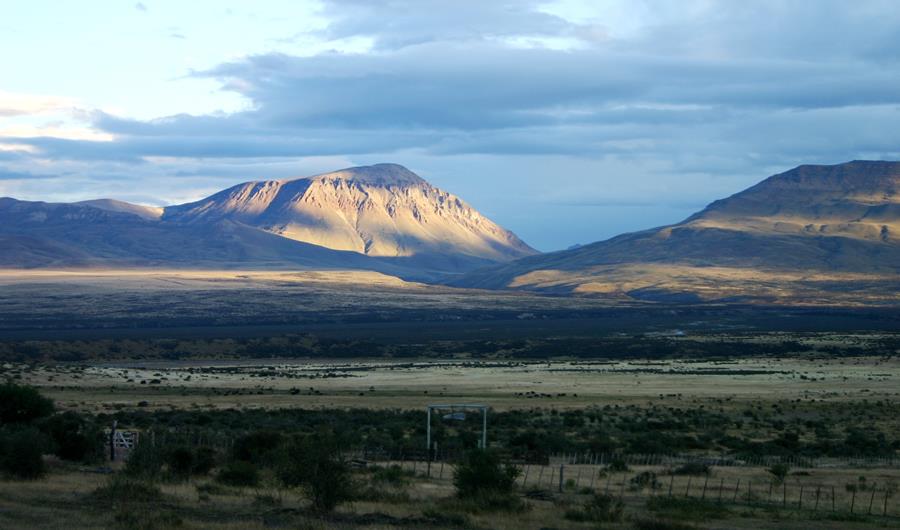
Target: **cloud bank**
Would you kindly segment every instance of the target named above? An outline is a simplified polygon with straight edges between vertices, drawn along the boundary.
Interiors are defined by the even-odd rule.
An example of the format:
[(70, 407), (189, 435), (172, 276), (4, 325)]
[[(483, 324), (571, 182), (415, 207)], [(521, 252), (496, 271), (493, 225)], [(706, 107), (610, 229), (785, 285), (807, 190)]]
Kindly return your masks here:
[[(6, 176), (57, 173), (84, 184), (126, 178), (150, 197), (155, 183), (165, 182), (186, 195), (248, 178), (275, 178), (319, 168), (326, 161), (403, 163), (462, 196), (543, 250), (596, 239), (673, 220), (707, 201), (735, 191), (774, 172), (803, 163), (831, 163), (857, 158), (900, 158), (900, 13), (891, 1), (823, 2), (628, 2), (586, 3), (393, 1), (378, 7), (363, 1), (326, 2), (320, 13), (329, 21), (324, 29), (282, 39), (317, 39), (325, 43), (356, 38), (368, 43), (364, 52), (300, 55), (275, 52), (241, 57), (188, 76), (214, 80), (246, 100), (246, 110), (226, 114), (165, 116), (147, 122), (99, 110), (78, 113), (75, 121), (105, 139), (5, 134), (0, 144), (24, 146), (11, 161), (0, 158)], [(0, 97), (0, 116), (20, 116), (64, 108), (53, 98), (4, 106)], [(529, 221), (519, 212), (523, 207), (547, 217), (540, 223)]]

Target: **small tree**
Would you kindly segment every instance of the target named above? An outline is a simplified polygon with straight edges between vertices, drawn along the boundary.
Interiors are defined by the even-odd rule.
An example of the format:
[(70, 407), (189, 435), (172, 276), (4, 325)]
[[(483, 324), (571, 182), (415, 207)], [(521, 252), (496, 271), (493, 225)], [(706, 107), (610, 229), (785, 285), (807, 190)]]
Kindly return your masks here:
[(39, 478), (45, 474), (46, 468), (43, 458), (43, 449), (47, 443), (45, 439), (37, 429), (30, 428), (12, 433), (0, 440), (0, 467), (2, 471), (13, 477), (21, 479), (34, 479)]
[(778, 463), (767, 469), (768, 473), (772, 475), (773, 479), (772, 479), (775, 484), (782, 484), (786, 478), (790, 470), (790, 466), (785, 463)]
[(457, 468), (454, 475), (454, 485), (459, 497), (465, 499), (480, 499), (502, 496), (508, 496), (514, 492), (515, 480), (519, 473), (517, 469), (510, 465), (503, 465), (498, 454), (489, 450), (476, 450), (468, 453), (463, 461)]
[(321, 433), (316, 435), (295, 439), (285, 448), (278, 474), (281, 481), (288, 487), (302, 487), (311, 500), (313, 510), (324, 513), (331, 511), (339, 504), (355, 497), (350, 468), (338, 449), (337, 439), (331, 433)]
[(0, 424), (4, 425), (30, 422), (51, 415), (54, 411), (53, 401), (41, 395), (38, 390), (32, 387), (7, 383), (0, 385)]

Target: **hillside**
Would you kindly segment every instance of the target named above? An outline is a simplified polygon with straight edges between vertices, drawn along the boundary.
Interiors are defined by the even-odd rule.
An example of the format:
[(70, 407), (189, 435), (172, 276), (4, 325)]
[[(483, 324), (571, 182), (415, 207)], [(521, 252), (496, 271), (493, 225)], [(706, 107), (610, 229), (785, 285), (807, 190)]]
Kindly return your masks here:
[(0, 257), (2, 267), (164, 267), (343, 268), (373, 270), (409, 278), (429, 278), (534, 254), (533, 249), (453, 195), (432, 186), (400, 165), (379, 164), (299, 179), (249, 182), (225, 190), (198, 202), (157, 209), (106, 199), (69, 204), (59, 204), (0, 199), (0, 243), (6, 248)]
[(474, 271), (453, 282), (468, 287), (504, 288), (509, 287), (547, 291), (595, 293), (645, 299), (777, 299), (806, 296), (813, 301), (832, 292), (850, 294), (851, 290), (873, 285), (887, 285), (886, 297), (896, 296), (900, 272), (900, 163), (856, 161), (832, 166), (803, 166), (771, 177), (746, 190), (711, 205), (680, 223), (621, 236), (572, 249), (523, 259)]

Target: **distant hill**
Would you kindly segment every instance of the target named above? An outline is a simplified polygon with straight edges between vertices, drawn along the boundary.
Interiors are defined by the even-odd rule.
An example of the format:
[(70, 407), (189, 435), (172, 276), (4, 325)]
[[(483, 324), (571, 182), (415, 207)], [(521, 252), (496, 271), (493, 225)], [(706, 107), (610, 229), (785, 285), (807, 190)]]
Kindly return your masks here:
[(291, 268), (305, 267), (368, 269), (414, 279), (461, 272), (492, 263), (501, 262), (537, 253), (508, 230), (498, 226), (457, 197), (434, 187), (401, 165), (381, 164), (373, 166), (352, 168), (313, 177), (243, 183), (194, 203), (162, 208), (145, 207), (107, 199), (61, 204), (0, 199), (0, 267), (78, 267), (139, 266)]
[(454, 280), (452, 284), (470, 287), (528, 289), (562, 293), (571, 292), (593, 293), (642, 299), (700, 300), (707, 299), (743, 300), (829, 297), (838, 292), (845, 299), (852, 299), (854, 289), (861, 289), (860, 297), (881, 294), (886, 299), (898, 297), (900, 281), (900, 162), (855, 161), (837, 165), (804, 165), (769, 178), (744, 191), (714, 203), (681, 223), (629, 234), (563, 251), (530, 257), (474, 271)]

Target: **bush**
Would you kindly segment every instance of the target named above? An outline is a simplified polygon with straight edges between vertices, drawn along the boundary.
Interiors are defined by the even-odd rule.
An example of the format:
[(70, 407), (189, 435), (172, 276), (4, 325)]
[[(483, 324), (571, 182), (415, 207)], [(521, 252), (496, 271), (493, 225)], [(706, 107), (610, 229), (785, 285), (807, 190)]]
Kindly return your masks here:
[(131, 502), (138, 503), (155, 503), (162, 499), (163, 495), (159, 487), (150, 483), (120, 474), (115, 474), (108, 480), (106, 484), (96, 489), (91, 495), (91, 499), (101, 504), (115, 504)]
[(189, 447), (181, 446), (170, 449), (165, 456), (165, 462), (169, 473), (173, 478), (182, 479), (188, 479), (193, 472), (195, 465), (195, 454)]
[(268, 465), (273, 464), (278, 457), (278, 452), (284, 441), (284, 437), (279, 431), (259, 430), (236, 439), (232, 449), (232, 459), (237, 460), (251, 462), (258, 465)]
[(54, 411), (53, 401), (44, 397), (34, 387), (23, 386), (10, 383), (0, 385), (0, 424), (6, 425), (17, 423), (27, 423), (51, 415)]
[(608, 472), (627, 472), (630, 470), (629, 466), (625, 462), (625, 461), (620, 459), (616, 459), (611, 462), (605, 467)]
[(624, 504), (621, 499), (605, 494), (595, 494), (584, 504), (582, 510), (571, 510), (566, 513), (565, 517), (568, 519), (581, 522), (617, 522), (621, 520), (624, 512)]
[(677, 475), (709, 475), (711, 472), (711, 468), (708, 464), (699, 462), (688, 462), (672, 470), (672, 474)]
[(143, 442), (136, 445), (129, 455), (123, 472), (129, 477), (146, 480), (156, 480), (160, 478), (165, 460), (163, 452), (159, 447), (149, 442)]
[(403, 470), (400, 466), (395, 464), (388, 467), (377, 467), (372, 472), (372, 478), (373, 482), (377, 482), (389, 484), (395, 486), (405, 486), (409, 480), (409, 473)]
[(768, 473), (772, 475), (773, 479), (772, 479), (775, 484), (782, 484), (786, 478), (790, 470), (790, 465), (783, 463), (778, 463), (767, 469)]
[(53, 415), (40, 423), (41, 428), (53, 441), (55, 448), (54, 453), (62, 459), (70, 461), (87, 461), (99, 459), (102, 451), (102, 445), (100, 441), (100, 431), (75, 412), (68, 411), (62, 414)]
[(639, 519), (634, 521), (633, 525), (636, 530), (695, 530), (696, 527), (682, 523), (655, 519)]
[(15, 478), (28, 480), (42, 477), (46, 472), (46, 467), (43, 458), (43, 449), (46, 444), (46, 439), (36, 429), (26, 429), (6, 435), (0, 443), (0, 466), (3, 472)]
[(655, 473), (651, 471), (644, 471), (630, 479), (630, 489), (637, 491), (647, 489), (655, 490), (660, 488), (661, 486)]
[(229, 486), (242, 487), (249, 487), (256, 486), (259, 482), (259, 472), (257, 466), (251, 462), (239, 461), (233, 461), (225, 465), (219, 472), (216, 478), (220, 482)]
[(208, 475), (216, 465), (217, 457), (216, 451), (210, 447), (199, 447), (194, 455), (192, 472), (194, 475), (203, 476)]
[(312, 501), (313, 510), (324, 513), (332, 511), (337, 505), (354, 497), (354, 489), (349, 466), (339, 452), (337, 441), (332, 434), (321, 433), (317, 435), (293, 439), (283, 454), (283, 463), (279, 468), (278, 477), (288, 487), (301, 486)]
[(729, 509), (716, 502), (705, 499), (657, 496), (648, 500), (646, 505), (648, 510), (659, 513), (669, 518), (692, 521), (702, 521), (710, 519), (721, 519), (727, 517), (730, 513)]
[(483, 509), (514, 509), (522, 503), (513, 495), (515, 487), (515, 480), (519, 474), (518, 470), (510, 465), (504, 465), (497, 454), (489, 450), (476, 450), (468, 453), (462, 463), (458, 465), (454, 474), (454, 484), (458, 498), (463, 500), (474, 501)]

